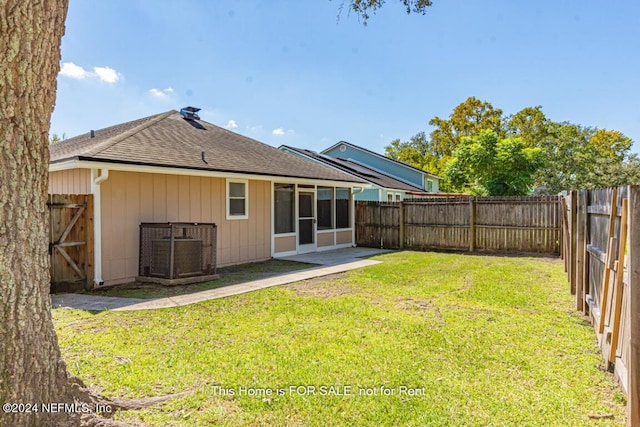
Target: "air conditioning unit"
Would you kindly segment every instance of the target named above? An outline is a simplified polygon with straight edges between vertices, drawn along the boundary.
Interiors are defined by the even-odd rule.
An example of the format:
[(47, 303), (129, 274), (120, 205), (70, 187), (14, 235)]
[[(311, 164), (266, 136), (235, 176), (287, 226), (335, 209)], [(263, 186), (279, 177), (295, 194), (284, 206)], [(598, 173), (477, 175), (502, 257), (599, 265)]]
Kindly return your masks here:
[[(180, 238), (174, 238), (174, 262), (173, 277), (183, 277), (202, 274), (202, 240), (198, 239)], [(171, 243), (171, 239), (154, 239), (152, 242), (152, 252), (150, 270), (150, 275), (160, 277), (170, 277)]]

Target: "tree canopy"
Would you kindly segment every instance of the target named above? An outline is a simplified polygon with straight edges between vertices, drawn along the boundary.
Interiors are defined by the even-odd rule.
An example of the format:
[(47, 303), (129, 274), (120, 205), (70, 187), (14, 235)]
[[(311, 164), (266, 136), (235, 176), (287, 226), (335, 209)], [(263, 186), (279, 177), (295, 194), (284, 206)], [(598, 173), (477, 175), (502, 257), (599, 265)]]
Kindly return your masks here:
[(475, 195), (506, 196), (527, 195), (534, 182), (534, 175), (542, 163), (542, 149), (535, 147), (526, 147), (522, 140), (516, 137), (500, 139), (494, 131), (488, 130), (482, 130), (478, 135), (471, 137), (463, 137), (455, 150), (445, 169), (445, 176), (454, 190), (468, 192)]
[[(388, 156), (445, 178), (440, 188), (446, 191), (464, 191), (494, 193), (483, 186), (471, 185), (479, 178), (474, 175), (464, 183), (460, 174), (462, 170), (469, 172), (467, 167), (462, 168), (461, 159), (478, 152), (472, 151), (466, 138), (475, 138), (484, 135), (479, 141), (486, 141), (487, 135), (484, 131), (494, 132), (497, 143), (517, 138), (523, 149), (528, 148), (539, 148), (541, 161), (532, 163), (537, 167), (532, 173), (529, 191), (535, 188), (538, 193), (555, 194), (563, 190), (600, 188), (636, 182), (640, 181), (640, 160), (630, 152), (633, 141), (619, 131), (587, 127), (566, 122), (554, 122), (546, 117), (541, 106), (527, 107), (512, 115), (504, 116), (502, 110), (485, 101), (471, 97), (455, 107), (447, 119), (435, 116), (428, 122), (433, 128), (428, 139), (424, 131), (418, 133), (408, 141), (393, 140), (384, 150)], [(521, 181), (513, 181), (510, 188), (520, 188)], [(513, 144), (512, 149), (520, 150)]]

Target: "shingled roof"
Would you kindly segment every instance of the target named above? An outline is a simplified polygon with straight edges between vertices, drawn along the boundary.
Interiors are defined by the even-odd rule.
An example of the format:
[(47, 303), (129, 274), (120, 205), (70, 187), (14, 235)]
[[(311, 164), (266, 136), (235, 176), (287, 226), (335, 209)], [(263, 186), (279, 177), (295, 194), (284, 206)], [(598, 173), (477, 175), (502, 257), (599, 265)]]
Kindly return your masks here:
[(81, 135), (58, 142), (50, 147), (50, 160), (52, 164), (73, 160), (180, 168), (210, 171), (353, 182), (365, 182), (323, 165), (277, 149), (268, 145), (217, 126), (202, 120), (195, 121), (185, 120), (179, 112), (172, 110), (167, 112), (98, 130)]
[(349, 160), (335, 158), (327, 155), (317, 153), (311, 150), (298, 148), (285, 145), (281, 147), (294, 151), (322, 163), (326, 164), (355, 176), (361, 179), (384, 188), (399, 190), (415, 193), (422, 193), (427, 194), (423, 189), (419, 188), (380, 172)]

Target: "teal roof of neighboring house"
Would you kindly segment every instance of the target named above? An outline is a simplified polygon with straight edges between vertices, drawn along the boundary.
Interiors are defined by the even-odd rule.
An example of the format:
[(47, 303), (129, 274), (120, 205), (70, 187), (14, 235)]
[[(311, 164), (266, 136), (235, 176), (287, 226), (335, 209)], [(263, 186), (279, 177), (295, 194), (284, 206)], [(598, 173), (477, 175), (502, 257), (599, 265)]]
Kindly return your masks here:
[(291, 151), (310, 158), (314, 160), (345, 172), (383, 188), (398, 190), (412, 193), (429, 194), (420, 188), (394, 178), (379, 171), (367, 167), (361, 164), (353, 162), (349, 160), (335, 158), (327, 155), (317, 153), (311, 150), (298, 148), (284, 145), (279, 148)]

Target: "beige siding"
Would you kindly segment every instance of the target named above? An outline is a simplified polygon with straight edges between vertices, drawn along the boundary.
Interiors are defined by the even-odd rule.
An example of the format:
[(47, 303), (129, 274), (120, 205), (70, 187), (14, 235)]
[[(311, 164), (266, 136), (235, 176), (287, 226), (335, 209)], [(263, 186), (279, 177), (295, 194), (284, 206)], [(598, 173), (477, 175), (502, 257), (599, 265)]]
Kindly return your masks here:
[(73, 169), (69, 170), (52, 172), (49, 175), (49, 185), (48, 194), (91, 194), (91, 173), (90, 169)]
[(350, 230), (348, 231), (337, 231), (336, 234), (336, 245), (340, 245), (353, 243), (352, 242), (352, 231)]
[(276, 237), (274, 240), (274, 253), (280, 253), (294, 251), (296, 250), (296, 236), (289, 236), (287, 237)]
[(333, 246), (334, 244), (334, 232), (328, 232), (326, 233), (318, 233), (317, 236), (317, 245), (318, 247), (322, 247)]
[(220, 178), (196, 177), (111, 171), (109, 177), (101, 186), (102, 209), (103, 269), (103, 279), (107, 285), (133, 280), (137, 273), (138, 264), (139, 224), (143, 222), (212, 222), (218, 225), (218, 266), (270, 259), (270, 235), (271, 221), (270, 182), (249, 180), (249, 218), (245, 220), (226, 220), (225, 214), (226, 210), (225, 180)]

